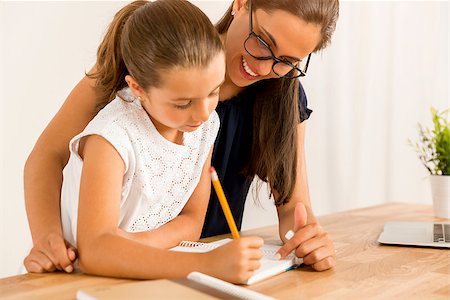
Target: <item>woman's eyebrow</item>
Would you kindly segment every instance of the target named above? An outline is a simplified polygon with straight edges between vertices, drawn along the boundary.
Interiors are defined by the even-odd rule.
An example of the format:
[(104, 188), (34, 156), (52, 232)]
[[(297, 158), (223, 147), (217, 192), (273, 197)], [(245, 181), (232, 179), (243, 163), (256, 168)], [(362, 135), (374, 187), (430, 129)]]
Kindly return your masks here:
[[(274, 46), (277, 47), (277, 44), (275, 39), (272, 34), (269, 33), (265, 28), (261, 26), (261, 30), (263, 31), (266, 36), (268, 36)], [(291, 59), (297, 61), (303, 61), (300, 58), (291, 56), (283, 56), (283, 57)]]
[(275, 39), (264, 27), (260, 26), (261, 30), (265, 33), (264, 34), (268, 36), (274, 46), (277, 47), (277, 44)]

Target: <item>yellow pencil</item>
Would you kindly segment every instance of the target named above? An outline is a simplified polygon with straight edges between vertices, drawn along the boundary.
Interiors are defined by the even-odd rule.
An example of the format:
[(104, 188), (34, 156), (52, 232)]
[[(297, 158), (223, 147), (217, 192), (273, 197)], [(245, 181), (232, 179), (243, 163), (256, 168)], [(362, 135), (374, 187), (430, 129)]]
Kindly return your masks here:
[(217, 195), (225, 216), (228, 224), (230, 228), (232, 235), (234, 239), (240, 238), (240, 237), (239, 233), (227, 201), (221, 185), (214, 167), (211, 166), (210, 171), (212, 183)]

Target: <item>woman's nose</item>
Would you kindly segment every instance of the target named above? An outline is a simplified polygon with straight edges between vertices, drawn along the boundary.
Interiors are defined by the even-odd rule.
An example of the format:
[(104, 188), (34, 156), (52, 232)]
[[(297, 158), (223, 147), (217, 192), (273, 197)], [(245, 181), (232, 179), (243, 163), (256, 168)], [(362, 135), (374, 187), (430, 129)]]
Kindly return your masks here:
[(265, 76), (271, 73), (272, 70), (273, 60), (269, 59), (270, 60), (258, 60), (257, 63), (258, 70), (257, 71), (258, 75), (263, 76)]

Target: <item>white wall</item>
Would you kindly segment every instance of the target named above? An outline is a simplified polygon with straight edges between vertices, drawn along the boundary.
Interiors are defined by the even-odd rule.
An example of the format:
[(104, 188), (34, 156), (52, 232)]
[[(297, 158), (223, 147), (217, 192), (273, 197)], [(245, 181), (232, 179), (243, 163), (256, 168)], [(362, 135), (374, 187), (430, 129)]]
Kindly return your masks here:
[[(341, 17), (331, 46), (321, 54), (313, 56), (308, 76), (302, 81), (308, 94), (310, 106), (314, 111), (307, 127), (307, 158), (313, 207), (318, 214), (393, 201), (430, 203), (428, 184), (424, 179), (426, 173), (406, 143), (406, 138), (414, 137), (416, 121), (428, 122), (428, 109), (431, 104), (439, 108), (449, 106), (448, 101), (448, 2), (342, 2)], [(23, 201), (22, 174), (23, 165), (37, 138), (72, 88), (95, 61), (95, 51), (103, 33), (113, 14), (125, 2), (0, 2), (0, 181), (0, 277), (14, 275), (31, 243)], [(248, 228), (276, 222), (276, 215), (267, 198), (263, 203), (263, 209), (251, 207), (246, 212), (243, 227)], [(196, 1), (198, 5), (215, 21), (228, 7), (229, 1)]]
[(315, 56), (311, 63), (311, 70), (303, 82), (315, 113), (308, 125), (307, 149), (313, 205), (319, 214), (394, 201), (401, 202), (431, 203), (429, 184), (426, 171), (407, 142), (408, 138), (417, 138), (417, 122), (431, 125), (429, 109), (431, 105), (441, 109), (449, 107), (449, 1), (371, 1), (365, 2), (344, 2), (341, 6), (341, 16), (332, 46), (321, 55)]

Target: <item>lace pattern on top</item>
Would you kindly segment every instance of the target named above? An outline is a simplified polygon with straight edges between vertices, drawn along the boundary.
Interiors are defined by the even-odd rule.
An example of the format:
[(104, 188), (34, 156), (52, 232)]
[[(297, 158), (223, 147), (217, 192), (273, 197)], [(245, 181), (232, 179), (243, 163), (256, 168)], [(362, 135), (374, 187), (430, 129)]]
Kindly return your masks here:
[[(66, 172), (70, 172), (70, 163), (83, 164), (78, 152), (80, 139), (85, 136), (94, 134), (102, 136), (117, 150), (124, 162), (125, 168), (120, 205), (119, 228), (129, 232), (137, 232), (155, 229), (175, 218), (181, 211), (199, 182), (203, 166), (216, 137), (219, 127), (219, 119), (215, 110), (211, 115), (208, 121), (202, 124), (196, 131), (184, 133), (183, 144), (179, 145), (171, 142), (164, 138), (157, 130), (140, 103), (129, 90), (125, 88), (118, 96), (95, 116), (82, 133), (73, 138), (70, 144), (71, 156)], [(71, 213), (73, 218), (77, 218), (77, 209), (73, 208)], [(72, 195), (72, 201), (78, 202), (78, 195)], [(80, 168), (71, 168), (79, 172)]]

